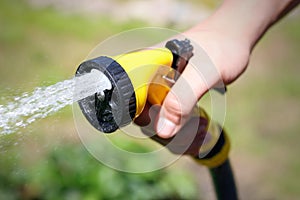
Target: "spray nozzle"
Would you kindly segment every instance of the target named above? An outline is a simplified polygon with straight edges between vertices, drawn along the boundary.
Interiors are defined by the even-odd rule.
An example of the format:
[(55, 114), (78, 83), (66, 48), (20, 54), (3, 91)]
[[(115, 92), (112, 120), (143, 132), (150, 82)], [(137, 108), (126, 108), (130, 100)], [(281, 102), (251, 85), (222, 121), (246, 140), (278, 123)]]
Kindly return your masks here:
[[(102, 90), (88, 97), (78, 101), (80, 107), (83, 113), (90, 123), (98, 130), (105, 133), (112, 133), (120, 127), (128, 124), (141, 113), (147, 101), (148, 95), (148, 88), (154, 76), (161, 67), (170, 67), (175, 70), (169, 70), (164, 74), (166, 79), (169, 78), (172, 83), (176, 81), (178, 73), (173, 72), (175, 71), (182, 72), (188, 61), (193, 54), (192, 52), (193, 48), (188, 39), (180, 41), (175, 39), (167, 42), (165, 48), (149, 49), (144, 49), (123, 54), (118, 56), (112, 57), (101, 56), (84, 62), (77, 69), (76, 75), (78, 75), (91, 72), (91, 70), (97, 70), (104, 74), (111, 84), (111, 89)], [(159, 93), (161, 91), (154, 91)]]

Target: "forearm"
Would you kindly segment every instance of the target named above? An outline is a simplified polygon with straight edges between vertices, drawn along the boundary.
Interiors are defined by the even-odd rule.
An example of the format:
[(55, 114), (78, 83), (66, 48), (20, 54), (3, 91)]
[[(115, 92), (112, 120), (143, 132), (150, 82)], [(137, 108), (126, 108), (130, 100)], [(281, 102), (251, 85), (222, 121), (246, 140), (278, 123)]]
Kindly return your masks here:
[(256, 43), (270, 26), (276, 22), (298, 4), (300, 3), (300, 0), (224, 0), (223, 4), (220, 7), (215, 13), (202, 23), (195, 27), (195, 29), (212, 29), (218, 31), (238, 40), (244, 43), (251, 49), (253, 48)]

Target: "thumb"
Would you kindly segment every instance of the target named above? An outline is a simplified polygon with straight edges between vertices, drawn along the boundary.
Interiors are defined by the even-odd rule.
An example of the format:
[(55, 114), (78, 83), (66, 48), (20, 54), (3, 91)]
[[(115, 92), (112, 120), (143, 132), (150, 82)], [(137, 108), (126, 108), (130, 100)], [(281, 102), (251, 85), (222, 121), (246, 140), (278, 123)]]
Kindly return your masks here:
[(174, 85), (171, 90), (166, 97), (164, 101), (157, 120), (156, 127), (156, 131), (158, 135), (163, 138), (169, 138), (175, 135), (182, 127), (186, 123), (189, 118), (192, 111), (199, 98), (203, 95), (218, 81), (218, 77), (212, 76), (209, 77), (209, 81), (203, 78), (203, 76), (195, 66), (189, 64)]

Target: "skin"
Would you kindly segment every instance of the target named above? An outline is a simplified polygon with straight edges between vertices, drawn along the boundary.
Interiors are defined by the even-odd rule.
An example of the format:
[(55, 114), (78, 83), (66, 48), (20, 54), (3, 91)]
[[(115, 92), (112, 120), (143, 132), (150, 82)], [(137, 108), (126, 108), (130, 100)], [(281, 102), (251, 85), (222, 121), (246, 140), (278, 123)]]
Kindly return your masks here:
[[(269, 28), (300, 3), (298, 0), (224, 0), (221, 6), (208, 18), (184, 33), (187, 37), (194, 41), (203, 48), (221, 75), (212, 76), (207, 80), (203, 80), (198, 71), (197, 66), (188, 65), (165, 99), (163, 105), (152, 114), (153, 128), (157, 135), (154, 137), (165, 139), (172, 138), (176, 134), (183, 134), (182, 127), (186, 124), (195, 105), (203, 95), (221, 81), (226, 85), (231, 83), (237, 79), (246, 69), (253, 49), (259, 40)], [(139, 125), (145, 124), (145, 119), (149, 118), (149, 110), (145, 109), (144, 113), (134, 121)], [(184, 91), (177, 88), (187, 83), (192, 90)], [(148, 104), (146, 108), (152, 107)]]

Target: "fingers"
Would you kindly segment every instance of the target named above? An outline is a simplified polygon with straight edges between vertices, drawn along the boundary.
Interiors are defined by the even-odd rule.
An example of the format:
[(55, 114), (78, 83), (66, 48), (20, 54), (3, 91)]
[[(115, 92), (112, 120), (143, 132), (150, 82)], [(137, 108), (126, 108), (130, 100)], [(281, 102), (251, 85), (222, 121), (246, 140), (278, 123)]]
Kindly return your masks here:
[(204, 140), (206, 136), (206, 128), (208, 124), (207, 119), (198, 116), (190, 118), (186, 124), (181, 128), (177, 134), (172, 137), (168, 138), (162, 138), (157, 135), (154, 129), (155, 120), (159, 113), (161, 107), (157, 105), (146, 104), (145, 108), (143, 112), (135, 121), (135, 123), (141, 126), (141, 130), (145, 135), (169, 149), (172, 153), (177, 154), (186, 154), (194, 156), (198, 155), (199, 151)]
[(208, 91), (209, 88), (213, 87), (214, 84), (218, 82), (219, 78), (216, 76), (211, 75), (204, 79), (203, 76), (197, 68), (192, 65), (188, 65), (180, 77), (176, 82), (172, 89), (166, 97), (163, 104), (158, 117), (156, 127), (156, 131), (158, 135), (163, 138), (169, 138), (175, 135), (183, 126), (189, 118), (192, 111), (199, 98)]

